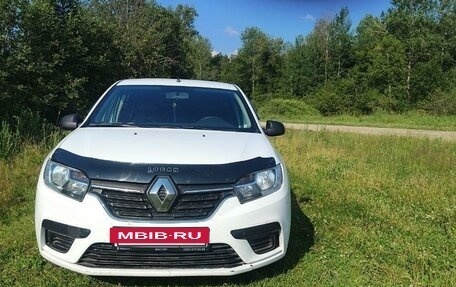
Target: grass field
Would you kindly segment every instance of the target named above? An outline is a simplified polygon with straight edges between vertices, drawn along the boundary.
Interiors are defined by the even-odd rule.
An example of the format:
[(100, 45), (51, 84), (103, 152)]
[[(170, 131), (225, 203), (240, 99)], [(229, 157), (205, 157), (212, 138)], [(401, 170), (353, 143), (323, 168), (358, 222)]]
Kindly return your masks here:
[(394, 114), (377, 113), (377, 114), (357, 116), (349, 115), (332, 116), (326, 117), (318, 115), (319, 116), (306, 116), (299, 118), (292, 118), (288, 119), (285, 117), (281, 120), (288, 122), (309, 123), (318, 124), (342, 125), (375, 127), (398, 128), (420, 129), (431, 130), (437, 130), (456, 131), (456, 116), (436, 116), (425, 114), (416, 113)]
[(456, 144), (414, 138), (380, 137), (322, 132), (306, 132), (290, 131), (285, 136), (272, 139), (287, 163), (293, 190), (292, 231), (289, 251), (284, 260), (272, 265), (237, 277), (207, 278), (98, 278), (80, 275), (55, 266), (40, 258), (36, 246), (33, 223), (34, 188), (40, 165), (50, 146), (29, 145), (10, 161), (0, 159), (0, 286), (275, 286), (456, 286)]
[(357, 116), (353, 115), (322, 116), (318, 111), (301, 101), (293, 99), (273, 99), (268, 102), (258, 104), (258, 112), (262, 120), (275, 119), (287, 122), (315, 124), (347, 125), (356, 126), (384, 127), (393, 128), (405, 128), (418, 129), (441, 130), (456, 131), (456, 115), (440, 115), (442, 116), (431, 115), (424, 112), (416, 111), (407, 112), (402, 114), (394, 114), (383, 112), (379, 112), (369, 115), (361, 115)]

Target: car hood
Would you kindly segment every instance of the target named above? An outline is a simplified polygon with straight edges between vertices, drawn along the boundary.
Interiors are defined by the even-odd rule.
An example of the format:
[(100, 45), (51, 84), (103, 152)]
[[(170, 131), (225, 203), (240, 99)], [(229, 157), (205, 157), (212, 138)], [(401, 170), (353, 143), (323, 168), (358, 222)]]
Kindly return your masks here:
[(226, 132), (220, 131), (180, 129), (146, 128), (114, 127), (103, 128), (99, 127), (84, 127), (75, 130), (63, 140), (59, 147), (70, 152), (85, 157), (113, 161), (131, 163), (185, 164), (221, 164), (241, 161), (259, 157), (274, 157), (277, 161), (277, 154), (263, 134), (257, 133)]

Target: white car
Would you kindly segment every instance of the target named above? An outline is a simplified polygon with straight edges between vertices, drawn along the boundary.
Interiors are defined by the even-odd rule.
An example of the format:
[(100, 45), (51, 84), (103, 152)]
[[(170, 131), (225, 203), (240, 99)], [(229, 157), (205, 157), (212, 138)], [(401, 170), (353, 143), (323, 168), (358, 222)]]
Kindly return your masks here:
[(290, 230), (290, 192), (287, 173), (282, 160), (266, 137), (284, 134), (284, 126), (280, 122), (268, 121), (264, 130), (245, 95), (236, 85), (216, 82), (174, 79), (131, 79), (117, 82), (104, 93), (83, 121), (75, 114), (62, 117), (61, 128), (74, 130), (54, 148), (45, 160), (38, 180), (35, 210), (35, 224), (38, 247), (42, 256), (57, 265), (84, 274), (102, 276), (170, 276), (233, 275), (249, 271), (272, 263), (282, 258), (286, 253)]

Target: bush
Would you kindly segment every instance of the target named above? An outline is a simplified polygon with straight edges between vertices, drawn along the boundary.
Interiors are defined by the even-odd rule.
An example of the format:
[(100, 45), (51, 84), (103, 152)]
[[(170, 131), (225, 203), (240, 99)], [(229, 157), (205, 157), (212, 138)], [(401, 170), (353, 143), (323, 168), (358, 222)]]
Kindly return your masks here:
[(315, 94), (311, 96), (311, 103), (321, 114), (325, 116), (336, 115), (341, 114), (347, 111), (346, 96), (342, 94), (331, 88), (322, 87), (324, 88), (319, 89)]
[(258, 110), (259, 115), (264, 119), (298, 119), (302, 118), (306, 116), (312, 116), (319, 115), (319, 112), (314, 108), (309, 105), (302, 100), (294, 99), (274, 98), (276, 99), (265, 100), (257, 104)]
[(446, 92), (439, 89), (430, 94), (430, 96), (418, 104), (418, 108), (422, 109), (426, 111), (431, 114), (438, 115), (456, 115), (456, 88), (454, 88)]
[[(354, 79), (350, 78), (345, 79), (339, 79), (330, 81), (325, 85), (316, 90), (313, 94), (309, 96), (309, 103), (319, 111), (322, 115), (327, 116), (346, 114), (357, 115), (369, 115), (379, 110), (382, 111), (398, 111), (399, 109), (397, 100), (393, 97), (388, 97), (377, 90), (365, 87), (359, 87)], [(394, 93), (399, 92), (394, 89)]]

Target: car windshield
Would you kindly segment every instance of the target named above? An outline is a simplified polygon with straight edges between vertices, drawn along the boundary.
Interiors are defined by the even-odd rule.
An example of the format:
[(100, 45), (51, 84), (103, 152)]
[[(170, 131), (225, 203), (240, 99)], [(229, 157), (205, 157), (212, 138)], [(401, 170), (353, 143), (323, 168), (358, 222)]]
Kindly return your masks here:
[(198, 129), (251, 132), (259, 132), (253, 116), (242, 95), (237, 91), (233, 90), (193, 87), (165, 86), (148, 86), (126, 85), (113, 87), (97, 106), (84, 126), (121, 127), (135, 126), (140, 127), (151, 127)]

